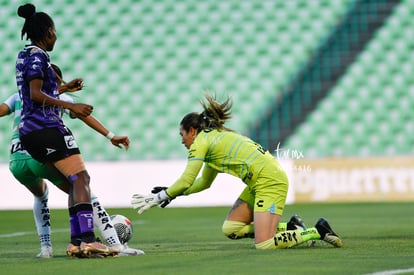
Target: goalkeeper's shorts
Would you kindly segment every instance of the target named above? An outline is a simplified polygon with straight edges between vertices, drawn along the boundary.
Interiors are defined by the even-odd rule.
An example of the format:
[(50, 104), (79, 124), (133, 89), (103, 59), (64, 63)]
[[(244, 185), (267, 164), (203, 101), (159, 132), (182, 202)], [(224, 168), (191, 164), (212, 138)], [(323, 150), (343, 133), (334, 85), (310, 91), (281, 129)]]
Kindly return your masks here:
[(284, 210), (288, 189), (288, 179), (285, 172), (280, 167), (276, 161), (276, 165), (267, 165), (262, 169), (253, 182), (250, 183), (243, 191), (239, 198), (244, 201), (253, 206), (255, 212), (269, 212), (275, 214), (282, 215)]

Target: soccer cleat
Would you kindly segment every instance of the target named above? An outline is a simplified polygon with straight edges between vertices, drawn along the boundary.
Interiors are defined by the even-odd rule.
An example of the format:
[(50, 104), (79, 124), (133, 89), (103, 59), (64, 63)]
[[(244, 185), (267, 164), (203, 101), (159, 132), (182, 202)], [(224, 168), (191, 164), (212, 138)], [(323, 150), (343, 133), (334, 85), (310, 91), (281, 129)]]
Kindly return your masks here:
[[(299, 215), (295, 214), (290, 219), (287, 224), (287, 230), (298, 230), (298, 229), (302, 230), (306, 230), (307, 228), (301, 217)], [(307, 241), (307, 246), (314, 246), (316, 242), (315, 240), (311, 240)]]
[(343, 245), (342, 241), (338, 235), (334, 232), (326, 219), (322, 218), (320, 218), (317, 222), (315, 226), (323, 241), (327, 242), (336, 247), (342, 247)]
[(67, 256), (72, 257), (81, 257), (81, 253), (80, 246), (75, 245), (71, 243), (69, 243), (67, 247), (66, 252)]
[(82, 242), (80, 246), (81, 256), (81, 257), (92, 258), (98, 257), (117, 256), (119, 252), (119, 250), (112, 249), (101, 243), (96, 241), (90, 243)]
[(43, 246), (41, 248), (41, 252), (35, 256), (37, 257), (35, 258), (52, 258), (53, 256), (53, 250), (51, 246)]
[(307, 228), (303, 221), (302, 220), (300, 216), (295, 214), (290, 219), (287, 224), (287, 230), (295, 230), (300, 229), (305, 230)]
[(110, 247), (111, 249), (118, 250), (119, 252), (119, 256), (137, 256), (146, 254), (141, 250), (128, 247), (127, 243), (124, 244), (114, 245)]

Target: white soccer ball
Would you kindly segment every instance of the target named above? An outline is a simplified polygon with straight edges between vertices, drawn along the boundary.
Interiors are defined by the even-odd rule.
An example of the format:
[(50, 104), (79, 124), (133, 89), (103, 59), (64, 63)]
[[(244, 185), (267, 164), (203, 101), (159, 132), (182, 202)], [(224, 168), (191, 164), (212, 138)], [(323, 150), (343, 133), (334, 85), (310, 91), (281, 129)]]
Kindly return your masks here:
[(121, 243), (124, 244), (128, 242), (132, 237), (133, 231), (133, 227), (131, 222), (128, 218), (124, 216), (119, 214), (114, 214), (116, 215), (111, 215), (111, 219), (118, 236)]

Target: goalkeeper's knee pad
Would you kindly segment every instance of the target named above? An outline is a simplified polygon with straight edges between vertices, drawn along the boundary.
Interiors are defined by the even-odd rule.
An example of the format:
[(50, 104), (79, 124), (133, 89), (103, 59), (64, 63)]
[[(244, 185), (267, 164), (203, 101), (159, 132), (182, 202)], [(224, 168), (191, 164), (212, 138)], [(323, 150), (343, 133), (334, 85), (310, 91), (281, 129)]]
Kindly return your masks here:
[(254, 228), (253, 223), (247, 224), (242, 222), (225, 220), (222, 226), (222, 230), (225, 236), (226, 236), (231, 239), (252, 238), (254, 238)]

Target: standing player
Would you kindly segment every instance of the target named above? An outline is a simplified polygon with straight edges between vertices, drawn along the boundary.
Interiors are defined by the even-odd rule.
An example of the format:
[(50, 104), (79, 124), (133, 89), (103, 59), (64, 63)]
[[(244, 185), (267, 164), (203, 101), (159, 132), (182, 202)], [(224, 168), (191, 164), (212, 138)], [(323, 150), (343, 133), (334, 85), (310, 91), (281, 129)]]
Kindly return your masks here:
[[(79, 103), (69, 103), (58, 99), (58, 88), (55, 74), (51, 66), (48, 51), (52, 51), (57, 39), (55, 26), (51, 17), (43, 12), (36, 12), (35, 6), (31, 4), (25, 4), (18, 7), (18, 15), (25, 19), (21, 34), (21, 39), (25, 36), (32, 42), (18, 53), (16, 64), (16, 82), (23, 107), (21, 121), (19, 127), (19, 134), (22, 145), (33, 158), (47, 165), (69, 181), (71, 187), (68, 200), (70, 219), (71, 239), (67, 250), (71, 253), (79, 253), (87, 257), (114, 255), (118, 252), (97, 241), (94, 233), (93, 210), (89, 185), (90, 178), (75, 140), (71, 132), (64, 124), (60, 116), (60, 108), (68, 109), (80, 117), (88, 117), (94, 108), (90, 105)], [(82, 87), (82, 80), (77, 81), (78, 87)]]
[[(0, 104), (0, 117), (14, 113), (13, 130), (10, 151), (10, 156), (9, 169), (17, 180), (27, 188), (34, 196), (34, 203), (33, 212), (36, 226), (41, 245), (41, 252), (36, 256), (39, 258), (49, 258), (53, 256), (53, 251), (50, 236), (50, 213), (48, 205), (48, 188), (44, 178), (49, 180), (64, 192), (69, 193), (70, 188), (68, 181), (50, 170), (46, 165), (35, 160), (22, 148), (18, 133), (17, 127), (20, 121), (21, 106), (21, 102), (17, 93), (9, 97), (4, 103)], [(114, 249), (120, 250), (120, 256), (133, 256), (145, 254), (141, 250), (130, 248), (126, 245), (121, 244), (115, 230), (109, 215), (96, 196), (92, 194), (91, 200), (93, 208), (94, 219), (94, 223), (107, 243)], [(98, 121), (91, 115), (85, 123), (105, 136), (110, 132)], [(112, 144), (118, 147), (122, 144), (127, 150), (129, 146), (129, 139), (125, 136), (118, 136), (114, 135), (110, 140)], [(60, 69), (52, 63), (52, 66), (57, 74), (59, 88), (62, 77)], [(73, 102), (72, 98), (63, 94), (59, 97), (65, 97), (67, 101)]]
[[(321, 239), (328, 242), (336, 247), (342, 247), (342, 241), (333, 231), (326, 220), (322, 218), (318, 221), (314, 228), (289, 230), (280, 233), (276, 231), (283, 213), (288, 187), (288, 179), (282, 168), (277, 161), (269, 152), (253, 141), (225, 127), (224, 123), (230, 118), (231, 103), (228, 98), (224, 103), (217, 103), (212, 97), (207, 95), (207, 103), (202, 101), (203, 113), (189, 113), (182, 120), (180, 124), (180, 134), (182, 138), (182, 142), (188, 150), (188, 163), (181, 177), (166, 189), (161, 188), (148, 195), (133, 194), (132, 204), (134, 209), (138, 209), (139, 214), (154, 206), (164, 206), (177, 196), (186, 195), (202, 191), (210, 187), (218, 173), (227, 173), (240, 178), (247, 186), (235, 203), (228, 216), (223, 226), (223, 230), (227, 236), (234, 238), (246, 236), (250, 233), (254, 232), (256, 249), (275, 249), (292, 247), (311, 240)], [(196, 178), (204, 164), (200, 178)], [(254, 230), (250, 226), (254, 220)]]

